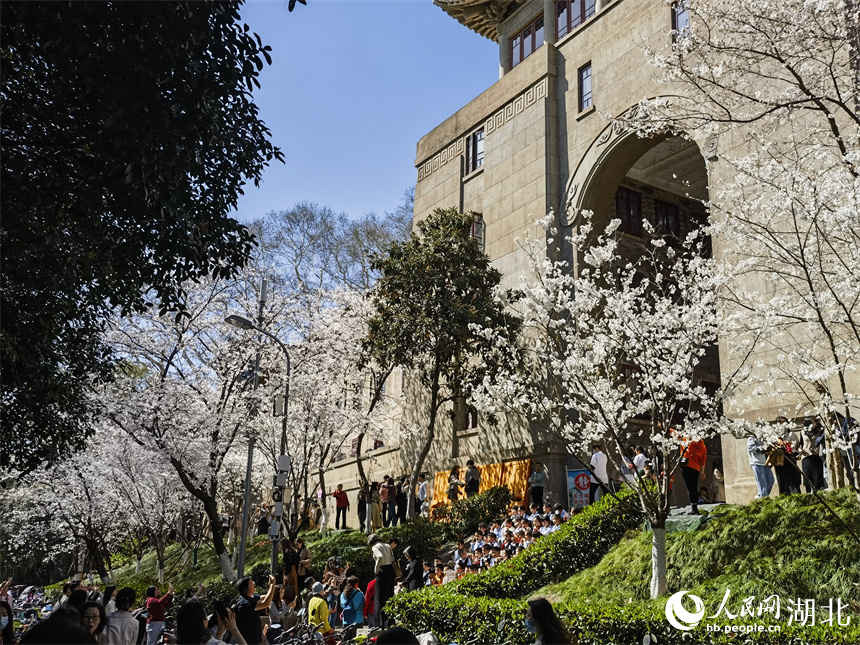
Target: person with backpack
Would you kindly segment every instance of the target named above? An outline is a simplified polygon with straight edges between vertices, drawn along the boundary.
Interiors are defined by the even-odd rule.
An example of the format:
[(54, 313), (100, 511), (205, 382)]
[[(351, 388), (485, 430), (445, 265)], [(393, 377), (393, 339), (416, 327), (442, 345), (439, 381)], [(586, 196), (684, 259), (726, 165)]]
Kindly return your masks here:
[(344, 583), (340, 601), (343, 613), (343, 623), (344, 627), (354, 625), (360, 627), (364, 625), (364, 613), (365, 597), (358, 585), (358, 578), (355, 576), (349, 576)]

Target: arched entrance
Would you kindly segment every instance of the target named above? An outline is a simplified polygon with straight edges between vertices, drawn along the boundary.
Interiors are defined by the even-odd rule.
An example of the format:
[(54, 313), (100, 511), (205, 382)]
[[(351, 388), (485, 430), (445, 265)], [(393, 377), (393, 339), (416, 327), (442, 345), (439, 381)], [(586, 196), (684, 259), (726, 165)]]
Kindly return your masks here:
[(561, 210), (560, 224), (565, 228), (574, 225), (581, 210), (591, 210), (598, 220), (606, 217), (611, 211), (617, 188), (627, 179), (685, 200), (706, 201), (708, 196), (708, 173), (706, 160), (716, 160), (716, 140), (708, 139), (701, 147), (693, 140), (680, 135), (663, 134), (645, 139), (626, 128), (622, 121), (635, 116), (638, 106), (634, 106), (620, 116), (618, 121), (611, 122), (592, 143), (576, 165), (566, 185)]
[[(716, 152), (711, 141), (701, 147), (691, 138), (670, 133), (644, 138), (624, 128), (624, 118), (635, 116), (633, 107), (617, 121), (610, 124), (596, 137), (577, 164), (567, 183), (560, 221), (564, 235), (583, 222), (582, 211), (592, 211), (595, 232), (602, 230), (610, 219), (620, 219), (622, 223), (617, 232), (620, 252), (633, 258), (651, 243), (646, 221), (657, 235), (665, 237), (668, 244), (680, 245), (688, 233), (707, 223), (708, 181), (708, 159), (714, 159)], [(709, 453), (703, 485), (712, 490), (721, 501), (725, 501), (725, 492), (721, 486), (725, 469), (722, 458), (722, 444), (718, 437), (706, 441)], [(718, 390), (720, 381), (719, 347), (709, 347), (694, 371), (694, 379), (707, 389)], [(578, 270), (578, 250), (568, 247), (561, 250), (575, 274)], [(684, 486), (676, 486), (674, 502), (681, 507), (689, 503)], [(640, 444), (648, 444), (647, 436), (642, 436)], [(637, 423), (633, 421), (631, 430), (635, 433)], [(718, 468), (720, 476), (713, 476)]]

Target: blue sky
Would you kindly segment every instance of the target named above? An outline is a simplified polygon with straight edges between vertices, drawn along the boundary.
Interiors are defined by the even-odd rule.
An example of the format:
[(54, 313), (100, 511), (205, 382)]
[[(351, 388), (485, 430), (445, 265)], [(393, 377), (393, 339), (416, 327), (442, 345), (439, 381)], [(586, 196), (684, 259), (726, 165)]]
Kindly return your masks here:
[(286, 1), (249, 0), (242, 9), (242, 19), (272, 47), (273, 64), (261, 72), (261, 89), (254, 91), (261, 116), (272, 131), (274, 142), (285, 152), (286, 164), (275, 163), (266, 172), (259, 189), (247, 184), (236, 215), (241, 221), (253, 220), (271, 210), (285, 209), (300, 201), (313, 201), (352, 216), (395, 209), (404, 190), (416, 182), (414, 165), (417, 140), (498, 80), (498, 45), (466, 29), (429, 0), (312, 0), (288, 14)]

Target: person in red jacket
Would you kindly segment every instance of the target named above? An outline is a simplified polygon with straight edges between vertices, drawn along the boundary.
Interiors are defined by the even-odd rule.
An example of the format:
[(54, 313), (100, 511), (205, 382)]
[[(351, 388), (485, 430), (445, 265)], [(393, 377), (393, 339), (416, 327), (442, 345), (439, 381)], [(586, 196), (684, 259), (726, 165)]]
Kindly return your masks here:
[(364, 607), (363, 605), (364, 624), (374, 628), (375, 625), (374, 620), (375, 594), (376, 579), (372, 578), (369, 582), (366, 589)]
[(702, 440), (691, 441), (687, 438), (683, 438), (680, 448), (680, 463), (683, 478), (687, 488), (691, 504), (691, 514), (698, 515), (699, 481), (700, 477), (704, 478), (707, 453), (707, 448)]
[(166, 609), (170, 607), (172, 603), (174, 590), (171, 584), (166, 595), (161, 595), (158, 586), (150, 586), (147, 590), (147, 598), (146, 602), (147, 616), (147, 645), (156, 645), (159, 639), (164, 626)]
[(347, 494), (344, 492), (342, 484), (338, 484), (336, 491), (332, 495), (336, 501), (336, 514), (335, 529), (347, 529), (346, 518), (347, 511), (350, 505)]

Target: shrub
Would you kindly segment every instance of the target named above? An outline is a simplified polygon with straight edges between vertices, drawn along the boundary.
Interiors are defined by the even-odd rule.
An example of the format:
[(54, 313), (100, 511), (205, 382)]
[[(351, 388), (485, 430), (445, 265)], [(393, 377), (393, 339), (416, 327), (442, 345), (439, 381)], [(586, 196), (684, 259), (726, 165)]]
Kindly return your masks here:
[(402, 525), (380, 529), (377, 533), (387, 542), (394, 538), (398, 538), (398, 549), (396, 554), (399, 558), (404, 547), (411, 546), (417, 550), (419, 557), (426, 558), (440, 549), (452, 537), (448, 525), (437, 522), (433, 522), (423, 517), (419, 517)]
[[(661, 612), (641, 607), (577, 607), (558, 603), (554, 608), (572, 634), (578, 638), (579, 645), (640, 645), (644, 636), (650, 633), (652, 642), (664, 644), (741, 645), (807, 645), (854, 644), (860, 642), (860, 625), (853, 621), (849, 627), (788, 625), (785, 619), (780, 623), (781, 631), (773, 633), (759, 632), (726, 634), (707, 631), (704, 624), (689, 632), (682, 632), (671, 627)], [(527, 607), (525, 600), (514, 600), (465, 597), (443, 587), (435, 593), (422, 592), (401, 594), (387, 605), (387, 609), (397, 620), (416, 633), (432, 631), (441, 642), (477, 642), (488, 645), (529, 645), (534, 642), (534, 636), (528, 633), (523, 623)]]
[[(451, 584), (462, 594), (473, 596), (485, 596), (495, 598), (519, 598), (546, 585), (561, 581), (579, 571), (597, 564), (624, 535), (628, 530), (637, 526), (642, 522), (641, 514), (630, 510), (610, 496), (606, 496), (566, 522), (560, 530), (543, 537), (520, 555), (479, 575), (473, 575)], [(620, 495), (629, 499), (631, 495), (629, 491)]]
[(432, 520), (448, 524), (452, 533), (460, 538), (475, 532), (481, 522), (488, 522), (495, 518), (505, 515), (512, 499), (511, 492), (507, 487), (495, 487), (466, 499), (459, 500), (432, 510)]

